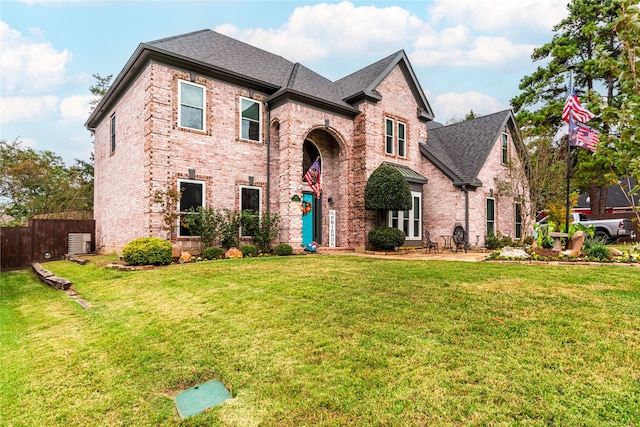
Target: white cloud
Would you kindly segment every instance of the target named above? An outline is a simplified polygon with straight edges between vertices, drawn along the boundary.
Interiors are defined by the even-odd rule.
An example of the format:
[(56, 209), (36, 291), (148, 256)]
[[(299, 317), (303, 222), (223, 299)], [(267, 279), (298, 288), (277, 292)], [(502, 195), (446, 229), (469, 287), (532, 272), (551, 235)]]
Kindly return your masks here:
[(44, 91), (49, 91), (66, 81), (66, 65), (71, 59), (71, 55), (66, 49), (60, 52), (54, 49), (50, 43), (36, 43), (23, 36), (20, 32), (10, 28), (5, 22), (0, 21), (0, 38), (3, 42), (0, 46), (0, 59), (1, 89), (3, 93), (18, 94), (32, 94)]
[(461, 23), (477, 30), (486, 31), (500, 31), (506, 28), (523, 31), (527, 28), (539, 28), (550, 29), (567, 16), (567, 0), (521, 0), (517, 1), (509, 0), (435, 0), (433, 6), (429, 8), (430, 20), (434, 25), (438, 22), (452, 22)]
[(51, 95), (48, 96), (32, 97), (2, 97), (0, 100), (0, 123), (5, 123), (23, 120), (35, 120), (46, 114), (58, 111), (58, 97)]
[(428, 27), (423, 21), (403, 8), (396, 6), (381, 8), (373, 6), (356, 6), (348, 1), (339, 3), (324, 3), (299, 7), (295, 9), (289, 20), (283, 27), (276, 29), (242, 29), (229, 25), (218, 26), (215, 30), (248, 43), (281, 55), (293, 61), (308, 62), (324, 58), (330, 55), (335, 56), (351, 55), (355, 52), (365, 52), (370, 55), (388, 54), (403, 47)]
[(444, 123), (454, 118), (458, 119), (462, 119), (472, 110), (477, 115), (484, 115), (507, 109), (511, 107), (502, 104), (495, 98), (485, 94), (473, 91), (461, 93), (447, 93), (435, 96), (429, 96), (430, 102), (432, 106), (438, 122)]
[(85, 121), (88, 118), (90, 109), (90, 102), (94, 97), (91, 95), (78, 95), (63, 99), (60, 103), (60, 112), (63, 120)]

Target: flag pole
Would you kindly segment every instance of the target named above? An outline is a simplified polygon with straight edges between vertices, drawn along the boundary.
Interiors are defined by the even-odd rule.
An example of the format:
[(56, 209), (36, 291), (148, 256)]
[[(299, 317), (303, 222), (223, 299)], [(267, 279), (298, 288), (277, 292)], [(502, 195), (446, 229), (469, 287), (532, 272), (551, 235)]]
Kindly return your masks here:
[[(565, 245), (565, 249), (568, 250), (569, 248), (569, 221), (570, 199), (570, 181), (571, 171), (570, 173), (571, 165), (571, 122), (573, 119), (573, 109), (571, 109), (569, 113), (569, 133), (567, 141), (567, 167), (566, 190), (565, 222), (565, 232), (567, 233), (567, 237)], [(573, 70), (574, 66), (570, 64), (569, 68), (570, 74), (569, 96), (571, 96), (573, 91)]]

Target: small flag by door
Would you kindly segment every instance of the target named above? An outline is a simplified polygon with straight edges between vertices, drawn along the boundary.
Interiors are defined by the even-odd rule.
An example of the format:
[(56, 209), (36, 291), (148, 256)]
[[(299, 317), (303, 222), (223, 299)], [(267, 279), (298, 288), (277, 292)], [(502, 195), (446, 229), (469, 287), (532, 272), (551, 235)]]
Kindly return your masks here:
[(583, 148), (591, 151), (595, 151), (599, 140), (599, 134), (597, 130), (581, 122), (576, 120), (571, 117), (569, 124), (569, 137), (571, 145)]
[(321, 176), (320, 166), (317, 158), (313, 164), (312, 164), (304, 175), (304, 179), (309, 185), (317, 198), (319, 198), (322, 191)]

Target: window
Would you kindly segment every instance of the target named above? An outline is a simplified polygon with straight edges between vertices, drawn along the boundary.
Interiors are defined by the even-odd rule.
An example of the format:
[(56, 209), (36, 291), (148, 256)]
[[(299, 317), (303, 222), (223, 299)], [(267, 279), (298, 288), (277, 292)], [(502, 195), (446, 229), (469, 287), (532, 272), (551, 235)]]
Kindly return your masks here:
[(505, 164), (508, 162), (508, 136), (506, 133), (502, 133), (502, 163)]
[[(256, 220), (256, 225), (259, 218), (261, 203), (261, 188), (257, 187), (250, 187), (240, 186), (240, 211), (250, 211), (252, 215), (252, 218)], [(255, 227), (244, 227), (241, 231), (241, 236), (253, 236), (255, 233)]]
[(517, 239), (521, 239), (522, 237), (522, 208), (521, 203), (516, 203), (515, 206), (515, 238)]
[(240, 98), (241, 122), (241, 139), (256, 141), (261, 141), (261, 103), (245, 98)]
[(115, 151), (116, 147), (116, 117), (114, 113), (111, 117), (111, 125), (110, 129), (111, 139), (111, 151), (112, 155)]
[(388, 154), (394, 154), (394, 122), (392, 119), (386, 118), (386, 123), (385, 138), (386, 142), (385, 147), (385, 152)]
[(389, 212), (388, 219), (388, 226), (402, 230), (406, 236), (406, 240), (420, 240), (422, 235), (422, 217), (421, 200), (422, 196), (420, 192), (412, 192), (412, 209), (403, 211), (393, 210)]
[[(200, 207), (204, 206), (204, 183), (200, 181), (184, 180), (179, 180), (178, 182), (179, 190), (183, 190), (179, 204), (179, 212), (183, 215), (188, 215), (189, 211), (193, 211)], [(183, 226), (180, 217), (179, 222), (179, 230), (178, 237), (187, 237), (192, 235), (189, 229)]]
[(495, 199), (491, 198), (486, 198), (486, 235), (489, 236), (495, 235)]
[(402, 157), (406, 157), (406, 148), (405, 131), (406, 127), (405, 123), (399, 122), (398, 123), (398, 156)]
[(205, 90), (204, 86), (191, 83), (184, 81), (180, 81), (179, 86), (179, 98), (180, 102), (179, 113), (179, 126), (181, 127), (199, 130), (204, 130), (205, 126), (204, 106), (205, 100)]

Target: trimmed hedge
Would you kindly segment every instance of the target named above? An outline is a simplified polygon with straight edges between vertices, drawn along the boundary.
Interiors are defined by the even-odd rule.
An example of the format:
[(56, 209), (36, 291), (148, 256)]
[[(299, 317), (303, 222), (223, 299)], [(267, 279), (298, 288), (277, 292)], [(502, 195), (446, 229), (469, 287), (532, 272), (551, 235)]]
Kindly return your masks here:
[(258, 250), (256, 246), (254, 245), (246, 244), (248, 245), (243, 245), (238, 249), (243, 253), (243, 257), (256, 257), (258, 254)]
[(375, 249), (388, 250), (392, 250), (399, 246), (403, 246), (406, 237), (404, 232), (396, 228), (395, 228), (385, 226), (379, 227), (370, 231), (368, 235), (368, 239), (370, 243)]
[(130, 265), (169, 265), (172, 261), (172, 247), (169, 241), (154, 237), (145, 237), (133, 240), (123, 247), (122, 252), (122, 256), (125, 262)]
[(365, 209), (370, 210), (408, 210), (412, 209), (412, 198), (410, 188), (406, 180), (398, 170), (390, 165), (382, 164), (371, 175), (367, 181), (364, 194), (365, 202)]
[(287, 256), (292, 255), (293, 251), (293, 250), (291, 246), (287, 244), (282, 243), (275, 246), (274, 250), (274, 254), (278, 256)]
[(224, 258), (225, 250), (219, 247), (208, 247), (206, 248), (205, 248), (202, 254), (202, 258), (206, 259), (207, 260), (212, 260)]

